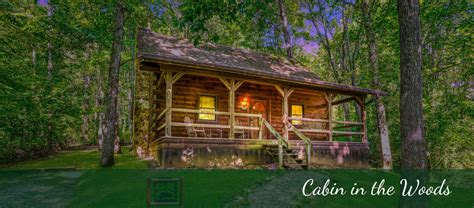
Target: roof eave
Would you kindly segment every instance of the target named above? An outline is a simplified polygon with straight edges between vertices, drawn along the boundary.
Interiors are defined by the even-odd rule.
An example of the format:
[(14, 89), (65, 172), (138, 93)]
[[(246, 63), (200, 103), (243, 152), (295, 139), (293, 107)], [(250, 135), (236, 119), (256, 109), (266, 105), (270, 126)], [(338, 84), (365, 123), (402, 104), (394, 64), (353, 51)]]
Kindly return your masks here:
[[(280, 76), (273, 76), (269, 74), (255, 71), (251, 75), (260, 76), (266, 78), (275, 79), (281, 81), (291, 82), (295, 82), (299, 84), (308, 85), (335, 90), (343, 91), (361, 94), (369, 94), (379, 96), (388, 96), (389, 94), (383, 91), (363, 88), (352, 86), (339, 84), (320, 80), (314, 81), (310, 81), (299, 79), (289, 79), (288, 77)], [(180, 59), (158, 56), (154, 54), (140, 53), (138, 59), (145, 61), (153, 61), (166, 63), (171, 64), (184, 65), (188, 67), (196, 67), (212, 69), (224, 70), (229, 73), (238, 73), (241, 68), (237, 67), (232, 67), (212, 64), (194, 61), (187, 61)]]

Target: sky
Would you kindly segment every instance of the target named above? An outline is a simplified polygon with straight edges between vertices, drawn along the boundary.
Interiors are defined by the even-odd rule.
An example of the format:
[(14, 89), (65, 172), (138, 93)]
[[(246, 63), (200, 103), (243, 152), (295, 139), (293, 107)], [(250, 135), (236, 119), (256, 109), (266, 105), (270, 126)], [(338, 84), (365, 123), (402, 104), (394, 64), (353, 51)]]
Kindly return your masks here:
[[(293, 44), (295, 44), (302, 48), (304, 53), (311, 54), (316, 54), (319, 50), (319, 46), (317, 42), (315, 41), (308, 41), (303, 38), (292, 39)], [(299, 31), (303, 30), (308, 32), (309, 33), (311, 37), (315, 37), (319, 31), (324, 34), (325, 31), (322, 25), (320, 24), (317, 25), (317, 30), (314, 26), (309, 20), (305, 20), (305, 28), (300, 28)], [(339, 20), (341, 19), (341, 15), (340, 11), (336, 10), (332, 10), (328, 7), (322, 9), (329, 11), (326, 13), (328, 14), (327, 18), (330, 20), (334, 19), (340, 24)], [(47, 5), (48, 1), (49, 0), (38, 0), (38, 4), (43, 6)], [(306, 13), (309, 12), (309, 8), (302, 8), (302, 11)], [(320, 9), (317, 7), (315, 7), (310, 10), (314, 11), (318, 11)], [(330, 34), (328, 38), (332, 38)]]
[(48, 1), (49, 0), (38, 0), (38, 4), (41, 5), (47, 5)]

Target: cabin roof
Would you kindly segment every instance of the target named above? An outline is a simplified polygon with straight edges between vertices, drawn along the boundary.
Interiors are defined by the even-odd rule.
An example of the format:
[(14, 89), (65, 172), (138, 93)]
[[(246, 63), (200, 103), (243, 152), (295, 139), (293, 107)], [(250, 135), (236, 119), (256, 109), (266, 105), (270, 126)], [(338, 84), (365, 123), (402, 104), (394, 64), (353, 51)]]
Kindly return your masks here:
[(140, 59), (190, 66), (188, 67), (211, 68), (223, 70), (231, 73), (246, 74), (250, 76), (256, 76), (275, 79), (283, 81), (296, 82), (307, 85), (313, 85), (318, 87), (364, 94), (370, 94), (387, 95), (387, 93), (380, 91), (333, 83), (321, 80), (317, 75), (306, 68), (298, 64), (292, 63), (286, 59), (272, 55), (257, 52), (245, 49), (237, 48), (215, 44), (207, 43), (196, 46), (186, 39), (180, 39), (175, 37), (163, 35), (146, 29), (140, 29), (138, 35), (138, 55)]

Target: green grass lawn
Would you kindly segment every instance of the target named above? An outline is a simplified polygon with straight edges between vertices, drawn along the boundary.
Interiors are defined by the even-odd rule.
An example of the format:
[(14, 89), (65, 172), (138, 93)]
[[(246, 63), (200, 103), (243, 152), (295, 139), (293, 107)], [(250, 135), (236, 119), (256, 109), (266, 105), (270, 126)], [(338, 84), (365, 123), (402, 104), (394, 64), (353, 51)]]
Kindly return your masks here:
[[(64, 152), (60, 153), (44, 158), (22, 162), (9, 166), (9, 169), (41, 169), (56, 168), (71, 167), (79, 169), (95, 169), (100, 168), (99, 162), (100, 154), (97, 150), (88, 150), (86, 151), (76, 151)], [(115, 154), (115, 160), (116, 164), (112, 168), (130, 169), (134, 169), (147, 168), (147, 161), (139, 160), (135, 157), (132, 154), (129, 147), (122, 148), (123, 154)]]
[[(385, 172), (377, 170), (346, 170), (338, 169), (334, 170), (320, 169), (304, 171), (234, 170), (177, 169), (173, 170), (155, 170), (147, 168), (147, 161), (137, 159), (128, 151), (116, 156), (116, 166), (108, 168), (101, 168), (98, 164), (100, 154), (96, 151), (76, 151), (57, 154), (47, 158), (16, 164), (4, 169), (0, 170), (0, 207), (135, 207), (146, 207), (146, 178), (183, 178), (183, 195), (185, 207), (346, 207), (350, 205), (356, 207), (398, 207), (398, 193), (394, 196), (322, 196), (304, 197), (301, 192), (302, 187), (305, 181), (310, 178), (315, 179), (315, 185), (322, 185), (327, 178), (349, 190), (355, 181), (362, 187), (369, 189), (374, 181), (386, 180), (386, 184), (393, 185), (399, 190), (398, 182), (401, 178), (397, 172)], [(442, 179), (447, 178), (454, 195), (447, 197), (429, 197), (431, 207), (451, 207), (459, 204), (473, 206), (474, 202), (471, 198), (474, 194), (472, 189), (474, 178), (472, 170), (458, 172), (448, 171), (444, 173), (431, 173), (430, 178), (432, 185), (439, 184)], [(61, 167), (75, 167), (76, 169), (61, 169)]]
[[(110, 168), (101, 168), (98, 164), (100, 154), (96, 151), (77, 151), (62, 153), (46, 158), (16, 164), (0, 171), (0, 207), (125, 207), (146, 207), (146, 178), (183, 178), (184, 192), (184, 204), (193, 207), (219, 207), (245, 191), (275, 176), (283, 174), (282, 171), (248, 170), (215, 170), (195, 169), (173, 170), (154, 170), (147, 168), (147, 161), (140, 160), (132, 156), (130, 152), (126, 151), (121, 155), (116, 155), (116, 165)], [(61, 169), (63, 167), (75, 167), (75, 170)]]

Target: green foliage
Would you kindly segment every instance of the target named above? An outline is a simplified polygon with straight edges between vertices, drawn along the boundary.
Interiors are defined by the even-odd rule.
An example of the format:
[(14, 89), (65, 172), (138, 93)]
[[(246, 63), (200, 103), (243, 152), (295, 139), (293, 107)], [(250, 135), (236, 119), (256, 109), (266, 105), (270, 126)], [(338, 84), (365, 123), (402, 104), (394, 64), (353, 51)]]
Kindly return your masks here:
[[(28, 1), (0, 1), (0, 121), (0, 163), (43, 156), (71, 145), (96, 144), (102, 106), (107, 84), (106, 72), (110, 58), (115, 1), (98, 1), (78, 2), (50, 0), (53, 15), (47, 16), (47, 8)], [(423, 55), (425, 133), (428, 143), (431, 168), (473, 168), (472, 147), (473, 124), (472, 15), (473, 5), (471, 1), (463, 0), (452, 2), (427, 0), (421, 2), (421, 16)], [(135, 37), (137, 28), (149, 27), (155, 31), (189, 39), (196, 43), (203, 42), (212, 42), (283, 55), (281, 25), (278, 15), (278, 6), (275, 1), (265, 0), (243, 1), (194, 1), (186, 0), (130, 1), (126, 0), (125, 33), (120, 78), (119, 115), (120, 139), (129, 142), (130, 132), (130, 107), (135, 77), (133, 59), (137, 54)], [(298, 1), (283, 1), (287, 10), (296, 62), (303, 64), (315, 72), (324, 80), (371, 88), (372, 74), (369, 70), (367, 43), (362, 26), (360, 3), (302, 0)], [(376, 2), (372, 9), (373, 29), (377, 38), (381, 88), (391, 95), (384, 97), (395, 167), (400, 156), (399, 123), (399, 39), (396, 1)], [(380, 161), (374, 104), (369, 104), (368, 109), (368, 129), (371, 148), (371, 164), (378, 166)], [(324, 47), (325, 36), (312, 34), (309, 22), (314, 17), (317, 25), (324, 23), (331, 32), (326, 45), (332, 49), (331, 56), (336, 64), (331, 64), (328, 51)], [(301, 44), (309, 41), (314, 42), (319, 46), (317, 53), (305, 53)], [(51, 78), (48, 74), (48, 43), (51, 43), (53, 64)], [(347, 19), (347, 28), (342, 27), (342, 13)], [(315, 6), (312, 11), (308, 11), (308, 3)], [(343, 111), (339, 111), (338, 117), (343, 117)]]

